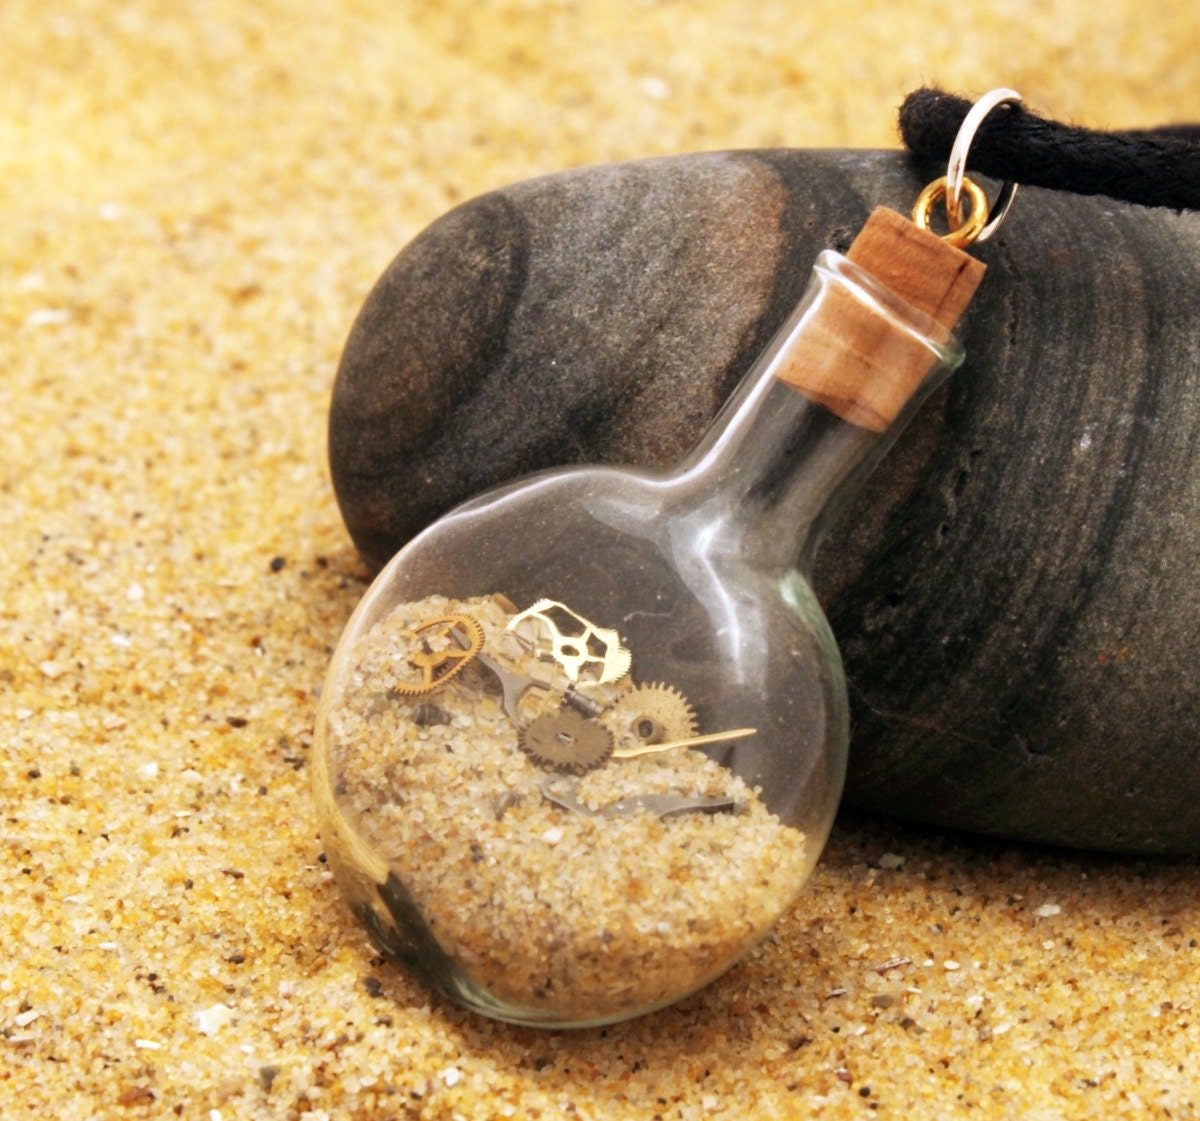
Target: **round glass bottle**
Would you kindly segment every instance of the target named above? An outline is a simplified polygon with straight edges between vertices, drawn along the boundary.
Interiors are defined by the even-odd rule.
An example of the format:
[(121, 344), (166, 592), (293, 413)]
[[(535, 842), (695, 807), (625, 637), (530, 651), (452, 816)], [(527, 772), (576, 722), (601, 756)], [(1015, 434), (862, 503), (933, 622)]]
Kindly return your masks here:
[(936, 299), (920, 311), (855, 261), (828, 251), (817, 260), (808, 292), (693, 452), (669, 473), (578, 467), (536, 475), (489, 492), (449, 513), (411, 542), (382, 570), (349, 622), (335, 654), (319, 707), (314, 782), (327, 857), (353, 908), (382, 948), (454, 999), (501, 1020), (549, 1026), (589, 1026), (623, 1019), (674, 1002), (731, 967), (794, 904), (827, 839), (844, 781), (848, 731), (845, 687), (838, 650), (805, 575), (824, 527), (887, 449), (922, 396), (961, 360)]

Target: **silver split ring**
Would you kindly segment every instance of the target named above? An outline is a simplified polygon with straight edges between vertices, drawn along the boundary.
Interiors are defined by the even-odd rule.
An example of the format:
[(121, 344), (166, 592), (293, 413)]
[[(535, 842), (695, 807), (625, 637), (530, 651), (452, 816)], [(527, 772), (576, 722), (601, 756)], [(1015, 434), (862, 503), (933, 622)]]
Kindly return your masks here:
[[(963, 121), (952, 147), (947, 167), (945, 206), (951, 229), (956, 230), (963, 225), (962, 202), (962, 189), (970, 146), (980, 125), (993, 110), (1003, 104), (1019, 104), (1023, 101), (1020, 94), (1011, 89), (997, 88), (983, 95), (975, 102)], [(992, 236), (1003, 221), (1015, 197), (1018, 184), (1007, 180), (1001, 187), (989, 220), (974, 240), (981, 242)]]

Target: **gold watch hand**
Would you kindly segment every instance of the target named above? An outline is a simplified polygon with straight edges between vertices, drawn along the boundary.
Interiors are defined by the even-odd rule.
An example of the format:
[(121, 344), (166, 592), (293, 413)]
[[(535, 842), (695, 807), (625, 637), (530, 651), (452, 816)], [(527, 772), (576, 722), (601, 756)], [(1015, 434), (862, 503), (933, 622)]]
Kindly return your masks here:
[(708, 744), (746, 738), (756, 734), (757, 728), (742, 728), (728, 731), (700, 735), (670, 742), (614, 749), (612, 758), (629, 758), (681, 748), (700, 746)]

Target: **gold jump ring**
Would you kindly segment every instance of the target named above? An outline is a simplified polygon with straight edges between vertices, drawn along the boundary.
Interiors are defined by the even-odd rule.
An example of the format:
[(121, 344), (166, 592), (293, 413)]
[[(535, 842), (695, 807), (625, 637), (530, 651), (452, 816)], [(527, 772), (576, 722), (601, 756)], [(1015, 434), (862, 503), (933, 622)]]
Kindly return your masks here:
[[(959, 226), (942, 235), (942, 239), (954, 247), (962, 248), (979, 239), (988, 222), (989, 208), (986, 192), (970, 178), (964, 176), (961, 185), (970, 204), (969, 210)], [(930, 218), (934, 205), (948, 195), (947, 178), (943, 176), (932, 182), (921, 192), (914, 206), (912, 215), (914, 223), (922, 229), (930, 230)]]

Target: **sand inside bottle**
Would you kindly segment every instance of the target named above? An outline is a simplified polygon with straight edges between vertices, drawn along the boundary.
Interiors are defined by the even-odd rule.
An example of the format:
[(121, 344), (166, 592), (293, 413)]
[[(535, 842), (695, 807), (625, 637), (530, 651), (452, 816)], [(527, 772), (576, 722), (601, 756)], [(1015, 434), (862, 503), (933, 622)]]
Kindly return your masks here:
[[(634, 650), (629, 673), (613, 683), (588, 679), (601, 661), (596, 641), (558, 648), (558, 664), (534, 641), (513, 638), (513, 607), (500, 596), (457, 601), (436, 597), (397, 606), (375, 622), (350, 651), (347, 670), (333, 687), (326, 736), (330, 782), (337, 809), (388, 865), (407, 890), (432, 937), (461, 970), (495, 999), (520, 1009), (546, 1011), (565, 1021), (593, 1021), (649, 1009), (679, 998), (721, 973), (764, 936), (792, 902), (807, 873), (805, 835), (780, 821), (742, 780), (694, 747), (628, 757), (552, 762), (531, 751), (529, 729), (539, 716), (599, 727), (593, 745), (620, 751), (647, 731), (647, 721), (623, 724), (638, 666)], [(519, 691), (511, 682), (538, 682)]]

